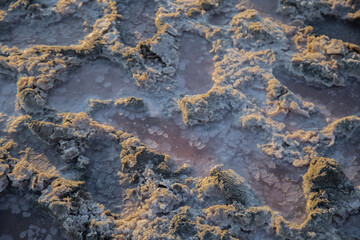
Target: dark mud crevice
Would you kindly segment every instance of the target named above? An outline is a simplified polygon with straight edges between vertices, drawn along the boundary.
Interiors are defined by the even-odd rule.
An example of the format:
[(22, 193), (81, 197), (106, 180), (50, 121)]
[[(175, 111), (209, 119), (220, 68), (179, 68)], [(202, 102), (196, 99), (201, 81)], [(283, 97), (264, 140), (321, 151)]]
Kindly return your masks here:
[(150, 50), (150, 47), (146, 45), (140, 45), (140, 51), (141, 53), (144, 57), (147, 63), (148, 62), (154, 62), (159, 64), (163, 67), (166, 67), (166, 64), (162, 61), (161, 57), (156, 54)]
[(339, 39), (343, 41), (355, 44), (360, 45), (360, 23), (354, 22), (343, 21), (330, 16), (324, 16), (324, 19), (317, 20), (310, 22), (306, 23), (314, 28), (313, 32), (317, 35), (325, 35), (330, 38)]

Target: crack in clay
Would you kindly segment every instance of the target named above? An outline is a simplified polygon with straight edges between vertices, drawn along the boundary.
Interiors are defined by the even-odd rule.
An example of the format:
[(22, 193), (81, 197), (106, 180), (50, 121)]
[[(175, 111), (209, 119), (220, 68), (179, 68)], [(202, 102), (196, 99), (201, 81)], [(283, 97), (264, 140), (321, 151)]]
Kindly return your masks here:
[(273, 168), (263, 167), (267, 165), (253, 158), (251, 160), (256, 166), (252, 173), (253, 183), (250, 183), (253, 188), (259, 192), (263, 201), (272, 208), (280, 212), (282, 216), (288, 220), (300, 225), (307, 217), (305, 209), (306, 201), (303, 194), (302, 187), (302, 180), (298, 178), (299, 174), (296, 169), (288, 170), (289, 167), (271, 166)]

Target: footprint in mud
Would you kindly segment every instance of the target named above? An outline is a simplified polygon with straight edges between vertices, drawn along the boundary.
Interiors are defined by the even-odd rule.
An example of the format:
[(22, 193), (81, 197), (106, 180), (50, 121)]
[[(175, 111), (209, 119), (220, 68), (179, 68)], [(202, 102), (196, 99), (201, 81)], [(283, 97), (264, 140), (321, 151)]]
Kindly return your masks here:
[(1, 105), (0, 109), (0, 113), (1, 113), (9, 115), (13, 115), (15, 112), (15, 105), (17, 89), (16, 82), (13, 78), (8, 77), (7, 75), (1, 74), (0, 75), (0, 105)]
[[(349, 82), (347, 86), (343, 87), (329, 87), (325, 88), (316, 86), (310, 86), (300, 77), (295, 76), (283, 69), (274, 69), (274, 76), (291, 91), (299, 96), (304, 100), (314, 103), (318, 108), (323, 117), (329, 122), (343, 117), (360, 114), (360, 84), (356, 82)], [(320, 123), (319, 129), (328, 124), (320, 119), (316, 121), (310, 119), (306, 120), (305, 118), (296, 116), (301, 120), (295, 124), (301, 127), (303, 125), (309, 127), (316, 127), (316, 124)], [(296, 121), (295, 116), (289, 116), (288, 122)]]
[(305, 209), (306, 203), (302, 188), (302, 179), (297, 179), (303, 174), (290, 166), (286, 168), (284, 167), (276, 166), (272, 169), (265, 166), (265, 164), (260, 164), (252, 177), (253, 179), (251, 186), (260, 193), (260, 197), (263, 199), (264, 203), (280, 213), (284, 218), (296, 224), (301, 224), (306, 218), (307, 214)]
[[(24, 159), (34, 166), (37, 170), (46, 172), (49, 174), (56, 174), (68, 179), (73, 179), (76, 173), (76, 172), (71, 169), (69, 169), (69, 165), (65, 162), (61, 160), (59, 155), (55, 147), (50, 145), (42, 140), (40, 140), (38, 136), (34, 135), (27, 127), (18, 132), (8, 133), (7, 137), (13, 139), (16, 146), (11, 150), (11, 154), (15, 156), (20, 159)], [(18, 133), (21, 132), (21, 134)]]
[[(277, 211), (286, 219), (296, 224), (300, 224), (305, 220), (306, 216), (305, 206), (306, 204), (302, 188), (302, 170), (296, 169), (292, 166), (279, 166), (271, 159), (257, 149), (256, 144), (251, 145), (251, 143), (242, 143), (240, 139), (249, 139), (249, 133), (241, 133), (235, 130), (240, 141), (232, 140), (230, 144), (235, 144), (230, 148), (223, 149), (228, 153), (230, 152), (231, 156), (228, 160), (223, 161), (224, 166), (232, 169), (237, 173), (244, 177), (248, 183), (263, 203), (272, 209)], [(235, 138), (230, 135), (233, 140)]]
[(49, 239), (70, 240), (72, 238), (66, 234), (64, 229), (52, 218), (48, 215), (34, 207), (33, 200), (27, 198), (27, 195), (23, 196), (17, 193), (9, 192), (0, 197), (0, 239), (4, 240), (21, 239)]
[(359, 131), (357, 131), (350, 140), (340, 139), (336, 141), (338, 141), (333, 148), (328, 157), (332, 157), (339, 163), (343, 170), (345, 174), (352, 182), (356, 186), (360, 186), (360, 142)]
[(87, 169), (88, 169), (85, 182), (87, 189), (91, 194), (94, 200), (104, 205), (106, 208), (115, 213), (120, 213), (123, 207), (122, 204), (122, 193), (118, 173), (121, 169), (120, 159), (118, 145), (111, 142), (105, 137), (100, 135), (95, 137), (94, 135), (88, 140), (89, 147), (85, 154), (90, 160)]
[(357, 214), (350, 215), (347, 219), (346, 218), (343, 224), (339, 224), (341, 229), (349, 239), (356, 239), (360, 238), (360, 232), (359, 228), (360, 220), (360, 215), (359, 213)]
[(176, 79), (181, 89), (185, 89), (185, 92), (189, 94), (198, 94), (205, 93), (211, 88), (213, 84), (212, 79), (212, 74), (214, 70), (214, 62), (210, 53), (211, 48), (211, 44), (203, 38), (197, 35), (189, 33), (184, 33), (180, 41), (181, 45), (179, 50), (180, 56), (179, 68), (177, 72)]
[(127, 45), (132, 47), (136, 46), (138, 42), (151, 38), (156, 34), (157, 30), (155, 23), (155, 18), (157, 10), (157, 4), (152, 0), (127, 0), (125, 1), (117, 1), (117, 6), (118, 12), (122, 17), (119, 23), (118, 28), (120, 32), (123, 42)]
[(78, 44), (78, 41), (83, 39), (89, 31), (84, 29), (83, 24), (83, 20), (77, 17), (69, 17), (57, 22), (53, 22), (36, 19), (32, 19), (28, 22), (20, 24), (15, 24), (3, 22), (0, 22), (0, 43), (7, 45), (10, 47), (16, 47), (20, 49), (24, 49), (36, 45), (55, 45), (66, 46), (74, 44)]
[(118, 130), (124, 131), (134, 135), (140, 139), (146, 146), (162, 153), (168, 154), (172, 158), (175, 165), (179, 167), (186, 163), (192, 165), (194, 171), (203, 174), (207, 173), (211, 168), (213, 161), (212, 153), (203, 140), (199, 137), (195, 137), (191, 130), (179, 125), (172, 119), (167, 120), (167, 119), (148, 117), (140, 119), (117, 110), (104, 110), (95, 114), (94, 119), (102, 123), (110, 124)]
[(98, 99), (102, 100), (111, 99), (117, 99), (121, 97), (132, 96), (138, 92), (135, 84), (131, 83), (127, 77), (124, 70), (121, 66), (112, 63), (109, 61), (100, 59), (86, 63), (76, 69), (69, 71), (60, 77), (62, 82), (61, 84), (54, 88), (49, 92), (48, 103), (51, 107), (63, 112), (69, 111), (74, 112), (78, 112), (85, 111), (86, 101), (90, 99)]
[(329, 37), (330, 38), (339, 39), (345, 42), (354, 43), (352, 44), (360, 45), (360, 24), (358, 23), (342, 21), (335, 18), (329, 17), (324, 17), (324, 19), (322, 20), (318, 20), (308, 23), (310, 25), (314, 28), (314, 33), (318, 35), (325, 35)]

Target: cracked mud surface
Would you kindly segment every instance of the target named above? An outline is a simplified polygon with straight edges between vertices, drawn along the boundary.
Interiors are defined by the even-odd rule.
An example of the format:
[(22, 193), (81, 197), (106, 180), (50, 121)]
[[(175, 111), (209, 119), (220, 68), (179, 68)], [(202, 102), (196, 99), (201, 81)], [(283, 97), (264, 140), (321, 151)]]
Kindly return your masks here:
[(0, 0), (0, 215), (0, 239), (283, 239), (360, 239), (360, 188), (360, 108), (360, 57), (359, 34), (360, 6), (357, 1), (293, 0), (256, 1), (188, 0), (118, 1), (112, 0), (90, 1)]

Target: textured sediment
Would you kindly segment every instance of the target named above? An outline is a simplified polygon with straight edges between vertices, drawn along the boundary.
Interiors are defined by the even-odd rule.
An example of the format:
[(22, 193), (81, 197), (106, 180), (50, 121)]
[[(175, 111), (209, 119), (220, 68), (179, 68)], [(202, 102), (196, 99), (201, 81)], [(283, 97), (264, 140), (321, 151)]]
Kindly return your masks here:
[[(350, 115), (338, 117), (334, 108), (329, 111), (330, 99), (322, 105), (315, 101), (317, 96), (307, 99), (287, 85), (289, 76), (299, 79), (297, 84), (322, 91), (333, 90), (334, 99), (342, 103), (343, 96), (336, 90), (343, 87), (356, 88), (360, 79), (360, 48), (357, 44), (315, 33), (310, 21), (329, 16), (345, 23), (358, 24), (360, 7), (357, 1), (279, 1), (272, 18), (259, 7), (250, 7), (247, 1), (196, 0), (154, 1), (46, 1), (36, 0), (0, 1), (0, 175), (0, 199), (11, 195), (26, 196), (36, 209), (61, 225), (54, 230), (69, 234), (63, 238), (89, 239), (359, 239), (360, 233), (358, 229), (360, 204), (359, 179), (359, 109), (353, 107)], [(344, 108), (359, 105), (360, 94), (355, 92), (353, 98), (359, 102), (344, 102)], [(46, 27), (50, 32), (39, 34)]]

